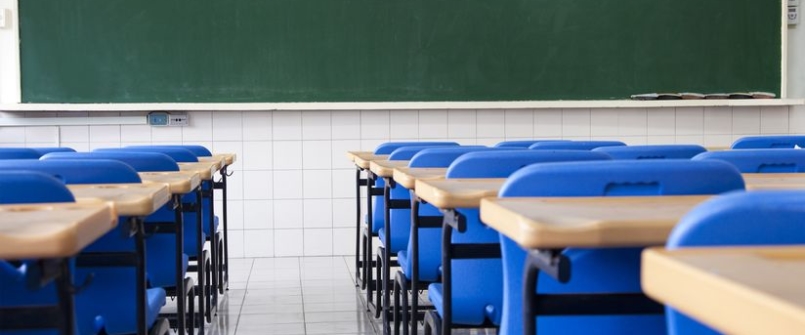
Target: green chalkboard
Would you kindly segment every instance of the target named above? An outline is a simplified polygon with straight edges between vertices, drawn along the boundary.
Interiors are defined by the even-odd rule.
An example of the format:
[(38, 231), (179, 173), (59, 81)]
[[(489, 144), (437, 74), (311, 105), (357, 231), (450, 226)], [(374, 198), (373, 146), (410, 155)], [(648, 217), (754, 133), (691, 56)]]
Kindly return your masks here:
[(779, 94), (781, 66), (781, 0), (69, 0), (20, 1), (22, 88), (24, 102), (297, 102), (374, 101), (471, 101), (587, 99), (623, 99), (634, 93), (661, 92), (698, 92), (769, 91)]

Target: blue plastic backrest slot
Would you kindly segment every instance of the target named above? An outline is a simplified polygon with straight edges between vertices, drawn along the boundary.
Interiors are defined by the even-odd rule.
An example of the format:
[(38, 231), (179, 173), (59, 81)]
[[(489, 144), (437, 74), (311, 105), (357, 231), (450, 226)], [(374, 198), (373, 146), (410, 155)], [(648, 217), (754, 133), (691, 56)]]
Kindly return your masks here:
[(539, 142), (530, 146), (529, 149), (536, 150), (592, 150), (599, 147), (620, 146), (625, 146), (625, 143), (618, 141), (555, 141), (553, 142)]
[(642, 159), (689, 159), (703, 152), (707, 151), (704, 147), (697, 145), (641, 145), (637, 146), (611, 146), (595, 148), (593, 151), (605, 153), (617, 160)]
[(613, 182), (606, 185), (604, 192), (604, 196), (654, 196), (662, 194), (661, 184), (658, 182), (638, 182), (616, 183)]
[(805, 150), (791, 149), (744, 149), (740, 150), (732, 150), (708, 152), (700, 154), (694, 157), (693, 160), (719, 160), (727, 162), (734, 165), (743, 173), (796, 173), (805, 172)]
[(572, 161), (605, 160), (610, 160), (609, 156), (602, 153), (590, 151), (562, 150), (526, 150), (504, 151), (483, 151), (467, 153), (454, 160), (446, 172), (446, 178), (506, 178), (514, 172), (531, 164), (540, 163)]
[(547, 142), (569, 142), (569, 140), (561, 140), (558, 139), (554, 140), (529, 140), (507, 141), (501, 142), (496, 144), (495, 147), (515, 147), (528, 148), (532, 145), (536, 143)]
[(805, 136), (795, 135), (785, 135), (783, 136), (751, 136), (740, 138), (733, 143), (731, 147), (733, 149), (791, 149), (797, 147), (805, 148)]

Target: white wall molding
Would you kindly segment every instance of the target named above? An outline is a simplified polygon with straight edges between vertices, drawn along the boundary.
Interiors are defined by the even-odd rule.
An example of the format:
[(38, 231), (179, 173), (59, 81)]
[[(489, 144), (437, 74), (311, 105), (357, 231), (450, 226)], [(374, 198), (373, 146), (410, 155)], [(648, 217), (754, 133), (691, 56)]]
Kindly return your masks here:
[(7, 22), (7, 28), (0, 28), (0, 104), (5, 103), (19, 103), (21, 99), (20, 62), (19, 49), (18, 0), (0, 0), (0, 11), (5, 11)]
[(37, 103), (15, 104), (0, 104), (0, 111), (213, 111), (272, 111), (339, 110), (451, 110), (478, 109), (551, 109), (584, 108), (594, 109), (601, 108), (654, 108), (677, 107), (729, 107), (752, 106), (792, 106), (805, 104), (805, 99), (742, 99), (728, 100), (672, 100), (650, 101), (615, 100), (563, 101), (514, 101), (480, 102), (385, 102), (283, 103), (118, 103), (96, 104), (45, 104)]

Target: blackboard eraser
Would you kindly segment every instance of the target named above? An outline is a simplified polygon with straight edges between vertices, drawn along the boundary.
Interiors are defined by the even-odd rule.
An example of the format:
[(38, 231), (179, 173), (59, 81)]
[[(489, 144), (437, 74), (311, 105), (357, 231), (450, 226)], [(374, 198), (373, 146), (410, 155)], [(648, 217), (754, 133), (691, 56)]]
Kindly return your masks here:
[(723, 93), (710, 93), (712, 94), (707, 94), (705, 95), (705, 99), (727, 99), (729, 98), (729, 94)]
[(772, 99), (776, 98), (776, 94), (769, 92), (752, 92), (750, 93), (753, 99)]
[(685, 92), (680, 94), (683, 100), (689, 100), (704, 99), (706, 95), (699, 93)]
[(636, 100), (657, 100), (659, 96), (657, 93), (647, 93), (643, 94), (637, 94), (631, 95), (631, 99)]
[(657, 99), (660, 100), (678, 100), (682, 99), (682, 95), (678, 93), (659, 93)]
[(741, 92), (734, 92), (729, 94), (729, 99), (752, 99), (753, 97), (751, 93)]

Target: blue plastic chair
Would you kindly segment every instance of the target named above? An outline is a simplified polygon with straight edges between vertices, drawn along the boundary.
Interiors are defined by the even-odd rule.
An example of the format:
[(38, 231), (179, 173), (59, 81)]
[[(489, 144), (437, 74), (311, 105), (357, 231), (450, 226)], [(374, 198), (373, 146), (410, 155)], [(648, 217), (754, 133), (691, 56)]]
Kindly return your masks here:
[[(93, 284), (76, 295), (76, 308), (86, 317), (78, 318), (77, 323), (80, 333), (88, 333), (101, 327), (109, 334), (128, 334), (137, 332), (136, 309), (136, 268), (128, 266), (121, 267), (77, 267), (75, 273), (77, 278), (93, 277)], [(12, 171), (18, 169), (46, 173), (68, 184), (93, 184), (140, 183), (141, 181), (136, 171), (122, 162), (111, 160), (0, 160), (0, 171)], [(115, 252), (134, 252), (136, 248), (133, 239), (128, 237), (127, 227), (121, 224), (85, 248), (84, 252), (110, 253)], [(151, 288), (146, 291), (146, 321), (149, 328), (154, 324), (161, 308), (165, 303), (165, 291), (161, 288)], [(119, 222), (126, 222), (128, 217), (120, 217)]]
[(182, 149), (187, 150), (199, 157), (207, 157), (212, 156), (212, 152), (204, 146), (198, 145), (133, 145), (124, 147), (125, 148), (131, 148), (135, 149), (146, 148), (157, 148), (178, 149)]
[(31, 149), (35, 151), (41, 156), (49, 153), (56, 152), (77, 152), (73, 149), (68, 147), (33, 147), (29, 149)]
[(41, 157), (40, 160), (49, 160), (53, 159), (62, 160), (89, 159), (94, 159), (115, 160), (123, 162), (139, 172), (179, 171), (179, 167), (176, 162), (169, 156), (164, 154), (152, 152), (125, 152), (100, 151), (96, 152), (83, 152), (79, 153), (61, 152), (47, 154)]
[(638, 146), (617, 146), (599, 147), (592, 150), (604, 153), (616, 160), (665, 159), (689, 159), (699, 154), (707, 151), (704, 147), (697, 145), (642, 145)]
[[(499, 193), (500, 197), (642, 196), (715, 194), (744, 189), (744, 183), (739, 171), (730, 164), (716, 161), (666, 160), (644, 160), (640, 161), (616, 161), (536, 164), (520, 169), (508, 178)], [(595, 249), (569, 248), (562, 251), (573, 266), (573, 275), (568, 283), (562, 284), (543, 272), (539, 274), (537, 291), (541, 293), (580, 293), (607, 292), (636, 293), (641, 292), (640, 279), (640, 248), (617, 248)], [(627, 316), (538, 316), (537, 328), (540, 334), (663, 334), (666, 328), (663, 315), (636, 315)], [(518, 334), (523, 332), (522, 303), (523, 268), (527, 253), (509, 238), (500, 235), (501, 246), (504, 263), (504, 298), (503, 317), (500, 330), (501, 334)]]
[(536, 143), (547, 142), (566, 142), (570, 140), (516, 140), (514, 141), (504, 141), (496, 144), (495, 147), (511, 147), (528, 148), (532, 145)]
[[(75, 202), (72, 194), (60, 180), (39, 172), (19, 170), (15, 171), (0, 171), (0, 191), (0, 204), (51, 203)], [(27, 307), (58, 304), (59, 300), (55, 284), (51, 282), (44, 286), (35, 290), (28, 289), (28, 269), (33, 265), (31, 261), (25, 261), (18, 265), (0, 259), (0, 307)], [(0, 330), (4, 334), (47, 335), (56, 335), (61, 333), (57, 330), (43, 329), (41, 330)], [(80, 307), (76, 306), (76, 319), (80, 319)], [(74, 273), (74, 262), (70, 261), (70, 273)], [(95, 334), (95, 331), (80, 333), (83, 334)]]
[(553, 142), (542, 142), (536, 143), (530, 146), (529, 149), (536, 150), (590, 150), (601, 147), (620, 146), (625, 146), (624, 142), (614, 141), (557, 141)]
[(733, 150), (709, 152), (703, 153), (694, 157), (693, 160), (720, 160), (732, 164), (743, 173), (798, 173), (805, 172), (805, 150), (789, 149), (746, 149), (744, 150)]
[(752, 136), (740, 138), (733, 143), (731, 147), (733, 149), (792, 149), (796, 147), (805, 147), (805, 136), (789, 135), (785, 135), (783, 136)]
[[(450, 323), (455, 324), (477, 326), (485, 324), (499, 325), (501, 315), (503, 278), (500, 258), (475, 259), (452, 259), (450, 275), (452, 319), (449, 323), (444, 317), (444, 277), (441, 283), (430, 284), (428, 288), (428, 296), (442, 320), (442, 333), (447, 334), (452, 327)], [(567, 151), (528, 150), (524, 151), (486, 151), (469, 153), (461, 156), (450, 165), (446, 174), (446, 179), (461, 178), (506, 178), (516, 171), (531, 164), (555, 162), (580, 161), (599, 161), (611, 159), (605, 154), (589, 151)], [(499, 244), (498, 233), (480, 222), (480, 212), (477, 208), (460, 208), (454, 209), (465, 218), (466, 230), (462, 232), (450, 231), (452, 244)]]
[[(669, 249), (678, 249), (688, 247), (766, 245), (805, 245), (805, 191), (764, 191), (758, 192), (735, 193), (713, 198), (701, 204), (688, 213), (673, 230), (665, 246)], [(691, 335), (720, 334), (714, 330), (671, 308), (665, 308), (669, 335)]]
[(177, 162), (198, 162), (197, 156), (187, 149), (175, 147), (144, 146), (143, 146), (138, 147), (110, 148), (101, 148), (93, 150), (93, 152), (136, 152), (155, 153), (159, 153), (167, 155)]
[(36, 150), (28, 148), (0, 148), (0, 160), (5, 159), (39, 159), (40, 155)]
[(442, 142), (438, 141), (434, 142), (429, 142), (389, 142), (383, 143), (377, 146), (374, 151), (374, 155), (388, 155), (397, 149), (402, 147), (411, 146), (441, 146), (459, 146), (459, 144), (455, 142), (451, 142), (447, 141)]

